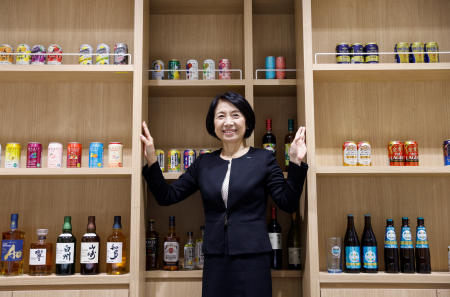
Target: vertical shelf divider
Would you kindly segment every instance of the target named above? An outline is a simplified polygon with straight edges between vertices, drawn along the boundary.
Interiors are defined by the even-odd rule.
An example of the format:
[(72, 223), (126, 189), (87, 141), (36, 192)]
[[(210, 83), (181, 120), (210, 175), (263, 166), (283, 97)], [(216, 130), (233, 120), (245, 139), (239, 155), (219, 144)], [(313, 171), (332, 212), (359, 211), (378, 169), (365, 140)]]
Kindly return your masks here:
[[(253, 109), (255, 109), (254, 99), (253, 76), (253, 15), (252, 0), (244, 0), (244, 39), (244, 50), (245, 80), (245, 97), (249, 102)], [(247, 145), (254, 146), (255, 144), (255, 133), (251, 133), (253, 134), (247, 139)]]

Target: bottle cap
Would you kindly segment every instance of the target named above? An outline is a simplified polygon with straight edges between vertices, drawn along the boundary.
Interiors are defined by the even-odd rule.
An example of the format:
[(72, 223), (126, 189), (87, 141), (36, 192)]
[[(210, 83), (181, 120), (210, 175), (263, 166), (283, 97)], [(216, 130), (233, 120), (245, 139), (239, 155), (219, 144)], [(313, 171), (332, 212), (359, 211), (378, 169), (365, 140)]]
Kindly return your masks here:
[(353, 217), (353, 214), (348, 214), (347, 217)]
[(385, 221), (389, 222), (393, 222), (393, 219), (388, 219)]
[(11, 230), (16, 230), (18, 227), (18, 214), (11, 214), (11, 222), (10, 226)]
[(408, 217), (402, 217), (402, 220), (408, 220)]
[(193, 236), (193, 232), (189, 231), (190, 232), (187, 232), (188, 237), (192, 237)]
[(365, 217), (371, 217), (371, 215), (369, 214), (365, 214)]
[(48, 229), (37, 229), (36, 234), (39, 236), (47, 236), (48, 234)]
[(121, 216), (114, 216), (114, 223), (112, 228), (115, 229), (120, 229), (122, 228), (121, 221)]
[(288, 129), (289, 131), (293, 131), (294, 127), (293, 129), (294, 125), (294, 120), (292, 119), (288, 119)]
[(70, 231), (72, 230), (71, 221), (71, 216), (65, 216), (64, 218), (63, 231)]

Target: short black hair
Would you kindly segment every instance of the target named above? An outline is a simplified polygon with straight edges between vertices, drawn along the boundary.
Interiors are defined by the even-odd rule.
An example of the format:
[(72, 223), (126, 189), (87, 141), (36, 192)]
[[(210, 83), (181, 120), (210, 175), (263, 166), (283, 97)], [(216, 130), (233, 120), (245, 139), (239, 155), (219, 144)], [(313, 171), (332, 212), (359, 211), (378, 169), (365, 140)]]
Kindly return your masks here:
[(252, 133), (255, 127), (255, 115), (253, 110), (251, 106), (247, 100), (241, 95), (234, 92), (230, 91), (225, 93), (218, 95), (213, 99), (210, 105), (206, 118), (206, 128), (209, 134), (214, 137), (218, 139), (218, 138), (215, 132), (214, 120), (215, 116), (215, 110), (220, 100), (225, 100), (236, 106), (243, 115), (245, 119), (246, 125), (246, 130), (243, 138), (248, 138)]

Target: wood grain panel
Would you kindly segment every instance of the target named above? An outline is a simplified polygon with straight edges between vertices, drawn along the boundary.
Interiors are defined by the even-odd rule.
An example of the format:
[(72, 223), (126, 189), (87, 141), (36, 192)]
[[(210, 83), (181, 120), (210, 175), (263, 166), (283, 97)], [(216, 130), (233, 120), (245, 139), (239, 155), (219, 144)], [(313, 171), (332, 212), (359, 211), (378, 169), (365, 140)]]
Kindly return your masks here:
[(437, 297), (449, 297), (450, 295), (450, 290), (437, 290)]
[(3, 291), (5, 292), (0, 292), (0, 297), (11, 297), (13, 296), (13, 292), (9, 291)]
[(243, 9), (243, 5), (241, 0), (215, 0), (212, 6), (210, 0), (197, 0), (193, 1), (175, 0), (150, 0), (150, 14), (175, 14), (173, 15), (187, 14), (242, 14)]
[(31, 291), (14, 291), (12, 297), (45, 297), (49, 296), (68, 297), (128, 297), (129, 289), (114, 289), (112, 290), (53, 290)]
[(430, 289), (321, 289), (321, 297), (358, 297), (362, 296), (367, 297), (436, 297), (436, 290)]

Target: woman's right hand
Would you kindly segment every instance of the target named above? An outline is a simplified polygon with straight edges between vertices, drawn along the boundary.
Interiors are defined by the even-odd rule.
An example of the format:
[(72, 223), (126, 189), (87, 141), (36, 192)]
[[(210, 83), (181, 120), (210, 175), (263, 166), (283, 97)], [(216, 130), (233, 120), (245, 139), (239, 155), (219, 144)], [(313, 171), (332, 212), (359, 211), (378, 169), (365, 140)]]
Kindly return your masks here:
[(153, 139), (150, 134), (149, 130), (145, 121), (142, 124), (142, 133), (140, 137), (143, 144), (143, 147), (144, 155), (147, 160), (148, 165), (150, 166), (156, 162), (157, 162), (157, 158)]

